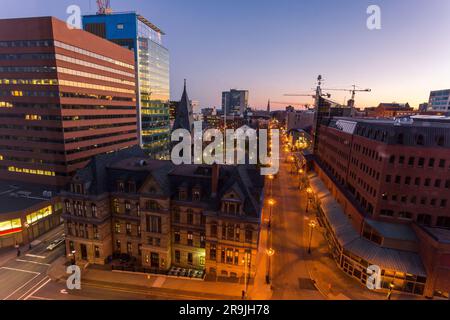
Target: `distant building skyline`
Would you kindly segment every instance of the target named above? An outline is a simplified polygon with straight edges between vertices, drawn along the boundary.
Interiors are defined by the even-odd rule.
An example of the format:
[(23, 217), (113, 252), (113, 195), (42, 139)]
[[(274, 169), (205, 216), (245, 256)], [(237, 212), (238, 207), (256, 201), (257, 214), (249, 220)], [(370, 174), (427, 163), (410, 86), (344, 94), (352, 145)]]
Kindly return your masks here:
[[(201, 0), (191, 1), (178, 0), (126, 1), (111, 0), (113, 12), (137, 11), (160, 27), (169, 35), (165, 43), (171, 52), (171, 99), (178, 99), (182, 92), (182, 80), (187, 77), (190, 82), (190, 94), (202, 102), (202, 106), (221, 106), (220, 95), (223, 90), (229, 88), (247, 88), (251, 93), (249, 105), (262, 110), (266, 110), (267, 100), (282, 101), (285, 93), (309, 93), (318, 74), (323, 74), (327, 88), (350, 88), (354, 84), (372, 89), (372, 93), (356, 95), (356, 107), (375, 107), (381, 102), (406, 101), (414, 108), (428, 100), (430, 91), (450, 87), (450, 59), (450, 42), (441, 41), (450, 27), (450, 20), (447, 15), (450, 10), (450, 2), (438, 0), (423, 1), (415, 0), (377, 1), (382, 13), (382, 29), (371, 31), (366, 28), (367, 7), (373, 3), (368, 0), (340, 2), (331, 0), (315, 1), (264, 0), (243, 2), (238, 0), (218, 1)], [(19, 5), (15, 2), (3, 2), (0, 18), (40, 16), (54, 16), (66, 21), (68, 15), (65, 10), (75, 2), (68, 0), (49, 1), (25, 0)], [(96, 8), (94, 0), (79, 0), (75, 4), (79, 5), (83, 14), (95, 13)], [(335, 92), (331, 99), (341, 103), (351, 97), (348, 92)], [(235, 3), (241, 9), (230, 16), (222, 15)], [(311, 103), (313, 99), (302, 97), (291, 101), (300, 104)], [(271, 109), (284, 109), (285, 106), (275, 105)], [(236, 77), (236, 66), (240, 67)], [(232, 33), (232, 47), (229, 40)]]

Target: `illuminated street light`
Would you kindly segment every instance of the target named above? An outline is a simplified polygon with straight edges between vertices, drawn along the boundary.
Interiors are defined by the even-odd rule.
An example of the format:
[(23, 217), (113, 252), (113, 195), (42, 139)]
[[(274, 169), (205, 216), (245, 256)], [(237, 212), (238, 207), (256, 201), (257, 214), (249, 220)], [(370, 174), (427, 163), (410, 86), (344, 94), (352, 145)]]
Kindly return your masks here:
[(74, 250), (72, 251), (71, 252), (71, 253), (73, 257), (73, 265), (76, 265), (76, 251)]
[(387, 296), (387, 300), (391, 300), (391, 298), (392, 292), (395, 287), (394, 283), (392, 283), (394, 282), (390, 283), (389, 287), (389, 291)]
[(308, 253), (311, 254), (311, 245), (313, 233), (313, 231), (317, 226), (316, 222), (314, 221), (312, 221), (308, 224), (310, 228), (310, 238), (309, 242)]
[(275, 252), (275, 250), (271, 248), (270, 248), (266, 250), (266, 253), (268, 257), (268, 265), (266, 277), (266, 283), (269, 284), (270, 284), (271, 280), (271, 257), (274, 256)]
[(272, 208), (276, 203), (276, 201), (272, 198), (271, 197), (268, 201), (269, 207), (270, 207), (269, 222), (269, 229), (271, 228), (272, 214)]

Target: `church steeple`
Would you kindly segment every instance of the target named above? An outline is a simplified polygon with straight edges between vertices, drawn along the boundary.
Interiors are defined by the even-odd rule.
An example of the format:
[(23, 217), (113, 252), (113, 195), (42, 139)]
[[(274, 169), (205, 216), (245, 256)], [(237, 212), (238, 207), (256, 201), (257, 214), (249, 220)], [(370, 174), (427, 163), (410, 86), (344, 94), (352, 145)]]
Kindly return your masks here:
[(176, 113), (175, 121), (172, 129), (173, 131), (179, 129), (185, 129), (192, 132), (193, 126), (192, 107), (190, 101), (188, 97), (187, 90), (186, 79), (184, 79), (184, 87), (182, 96), (180, 101), (177, 106)]
[(267, 108), (267, 112), (270, 113), (271, 111), (270, 99), (269, 98)]

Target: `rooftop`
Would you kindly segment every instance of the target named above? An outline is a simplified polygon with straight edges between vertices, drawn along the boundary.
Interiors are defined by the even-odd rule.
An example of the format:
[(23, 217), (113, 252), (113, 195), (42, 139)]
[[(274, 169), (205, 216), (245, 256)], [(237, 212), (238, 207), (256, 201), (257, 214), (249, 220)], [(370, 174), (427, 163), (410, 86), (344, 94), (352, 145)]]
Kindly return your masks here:
[(50, 201), (52, 197), (57, 194), (57, 190), (53, 188), (53, 189), (47, 186), (4, 180), (0, 180), (0, 214), (4, 214), (24, 210), (44, 202)]

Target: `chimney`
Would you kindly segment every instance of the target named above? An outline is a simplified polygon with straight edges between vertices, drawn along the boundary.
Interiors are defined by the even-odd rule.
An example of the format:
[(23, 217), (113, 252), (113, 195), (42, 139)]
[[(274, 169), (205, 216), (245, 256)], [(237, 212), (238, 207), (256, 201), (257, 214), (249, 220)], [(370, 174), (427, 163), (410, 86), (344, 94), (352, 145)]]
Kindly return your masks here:
[(211, 188), (211, 197), (213, 198), (217, 197), (218, 187), (219, 180), (220, 170), (219, 164), (215, 163), (212, 165), (212, 169)]

